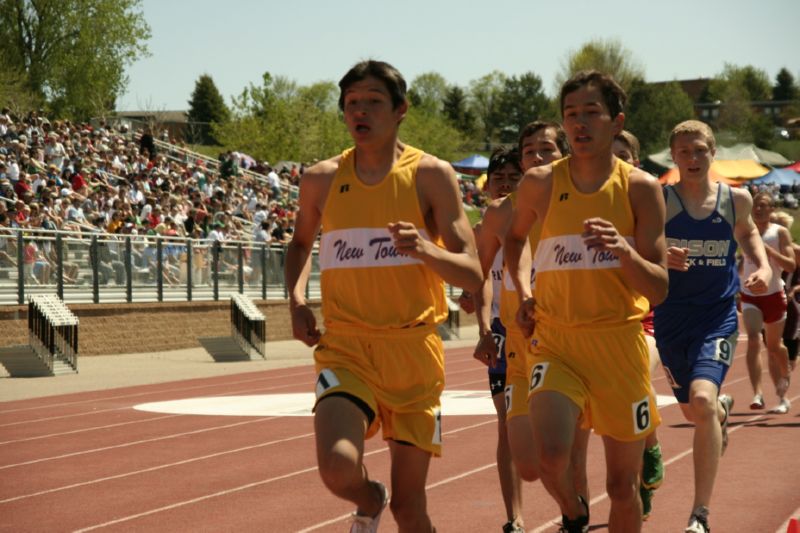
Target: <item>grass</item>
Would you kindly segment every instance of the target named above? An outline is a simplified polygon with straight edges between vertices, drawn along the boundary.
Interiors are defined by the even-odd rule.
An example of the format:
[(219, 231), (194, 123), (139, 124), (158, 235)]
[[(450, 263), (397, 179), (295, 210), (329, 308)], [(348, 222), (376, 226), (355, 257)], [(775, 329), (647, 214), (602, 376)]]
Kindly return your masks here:
[(788, 159), (792, 161), (796, 161), (800, 160), (800, 140), (781, 140), (775, 142), (772, 146), (772, 150), (780, 153)]
[(800, 209), (790, 209), (781, 207), (778, 210), (786, 212), (790, 214), (794, 218), (795, 222), (790, 230), (791, 235), (794, 242), (800, 243)]

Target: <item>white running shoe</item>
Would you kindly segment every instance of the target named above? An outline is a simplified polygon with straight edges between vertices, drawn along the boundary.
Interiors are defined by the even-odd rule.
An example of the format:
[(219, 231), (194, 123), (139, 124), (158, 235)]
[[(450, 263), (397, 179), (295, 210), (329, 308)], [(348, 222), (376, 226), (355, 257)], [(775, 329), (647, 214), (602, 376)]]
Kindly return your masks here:
[(782, 398), (780, 402), (776, 407), (771, 410), (770, 409), (770, 413), (775, 414), (787, 414), (791, 407), (791, 402), (786, 398)]
[(763, 396), (762, 394), (755, 394), (751, 402), (750, 407), (751, 410), (757, 410), (764, 409), (765, 406)]
[(381, 507), (377, 514), (373, 517), (359, 515), (356, 511), (351, 515), (352, 525), (351, 523), (350, 533), (377, 533), (381, 516), (389, 501), (389, 494), (387, 489), (384, 484), (378, 481), (370, 481), (378, 490), (381, 497), (382, 503)]

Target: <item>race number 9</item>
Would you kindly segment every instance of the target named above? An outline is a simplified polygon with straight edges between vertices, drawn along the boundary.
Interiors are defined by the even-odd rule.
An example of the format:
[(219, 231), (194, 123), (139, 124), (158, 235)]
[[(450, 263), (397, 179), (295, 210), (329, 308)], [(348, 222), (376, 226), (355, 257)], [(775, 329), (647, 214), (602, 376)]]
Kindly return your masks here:
[(645, 431), (649, 428), (651, 423), (650, 402), (650, 398), (647, 397), (642, 400), (634, 403), (632, 406), (634, 433), (639, 434)]
[(734, 345), (727, 339), (721, 338), (716, 340), (714, 359), (728, 366), (731, 365), (733, 357)]
[(550, 363), (544, 362), (546, 363), (539, 363), (534, 366), (531, 371), (529, 391), (533, 391), (542, 385)]

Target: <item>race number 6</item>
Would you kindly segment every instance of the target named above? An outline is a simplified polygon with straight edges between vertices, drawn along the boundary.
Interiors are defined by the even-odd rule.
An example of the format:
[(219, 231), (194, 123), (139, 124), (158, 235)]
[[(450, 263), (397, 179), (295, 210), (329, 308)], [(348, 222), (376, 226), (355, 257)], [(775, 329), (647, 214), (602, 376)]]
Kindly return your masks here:
[(550, 363), (545, 362), (543, 363), (539, 363), (534, 366), (531, 371), (529, 391), (533, 391), (542, 385)]

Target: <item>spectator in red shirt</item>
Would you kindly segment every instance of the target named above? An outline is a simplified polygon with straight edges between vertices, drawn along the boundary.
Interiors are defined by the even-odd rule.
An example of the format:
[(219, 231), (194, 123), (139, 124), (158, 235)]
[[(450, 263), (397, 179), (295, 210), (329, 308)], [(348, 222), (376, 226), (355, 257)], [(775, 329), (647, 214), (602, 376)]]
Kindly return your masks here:
[(76, 164), (75, 166), (75, 170), (70, 179), (71, 186), (73, 191), (81, 195), (85, 196), (88, 190), (88, 185), (82, 174), (82, 169), (80, 165)]
[(24, 197), (26, 193), (32, 192), (29, 178), (27, 174), (23, 172), (20, 176), (18, 180), (14, 185), (14, 191), (18, 198)]

